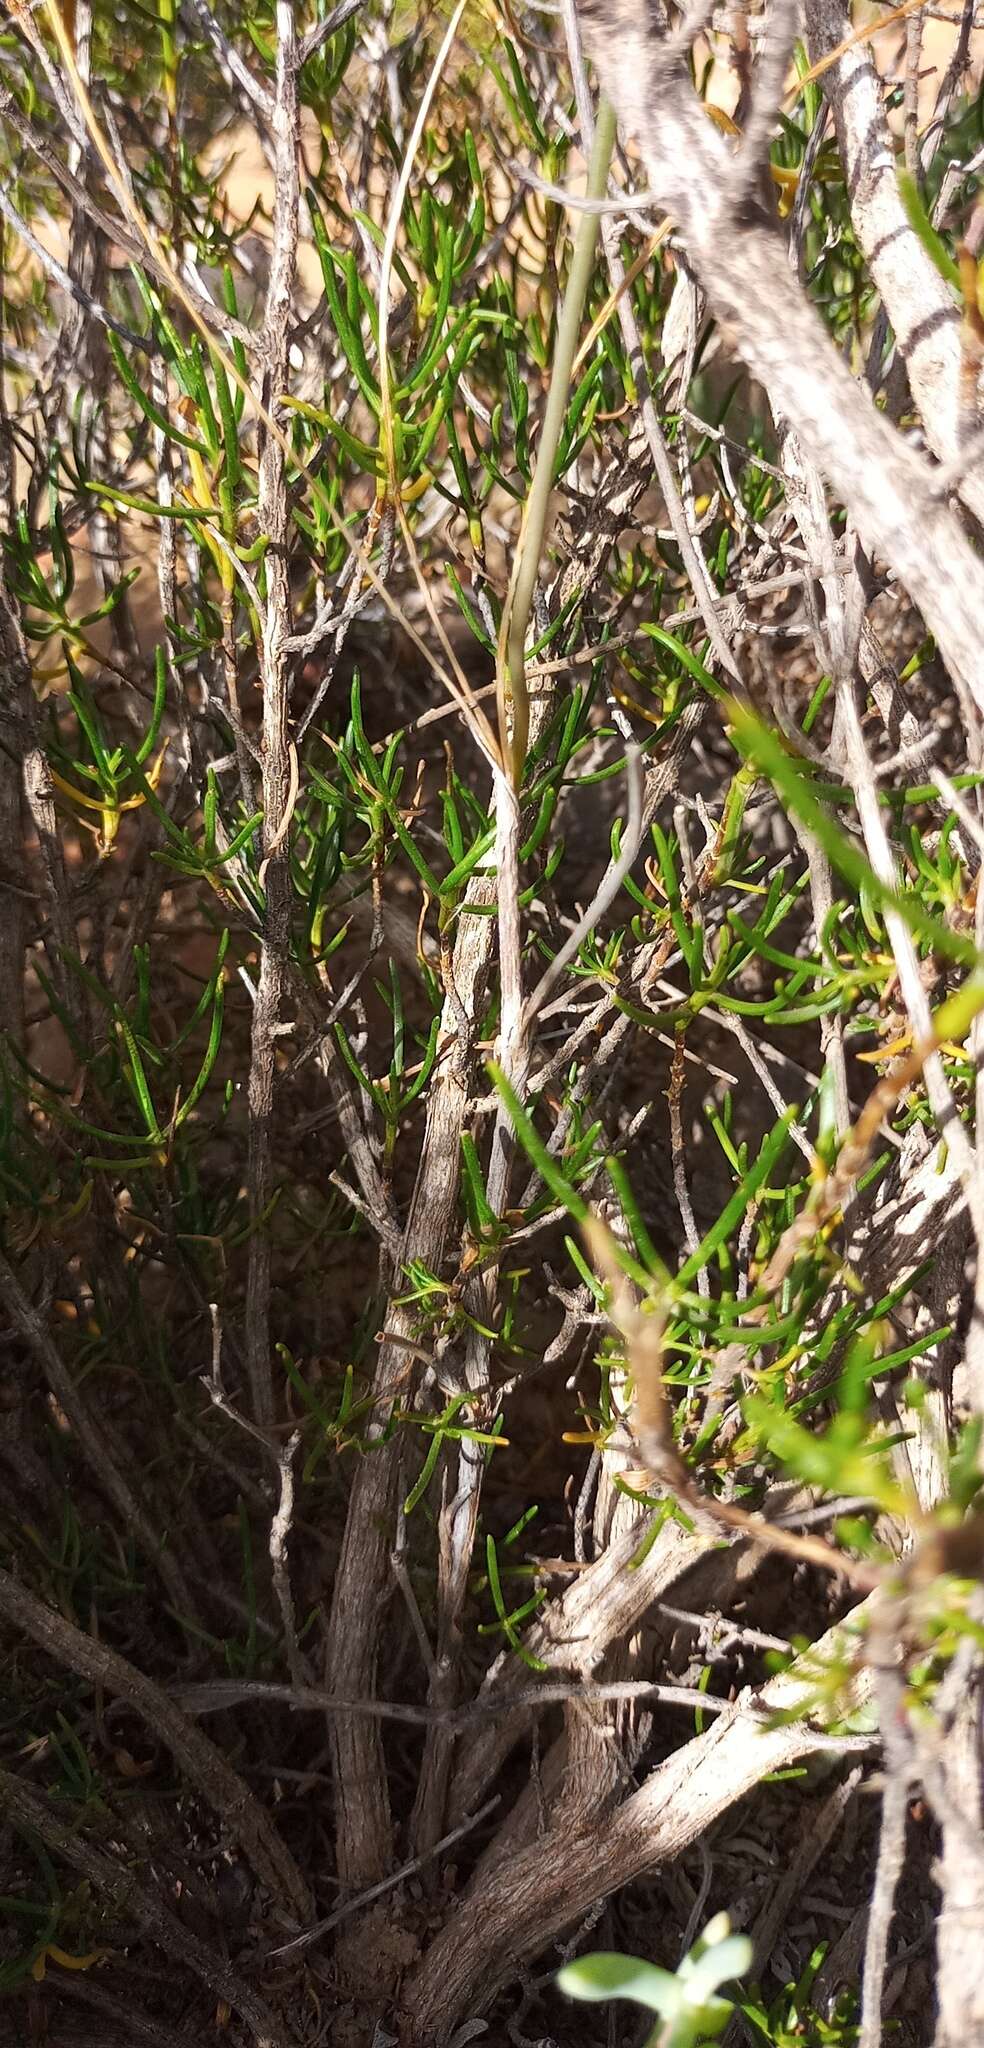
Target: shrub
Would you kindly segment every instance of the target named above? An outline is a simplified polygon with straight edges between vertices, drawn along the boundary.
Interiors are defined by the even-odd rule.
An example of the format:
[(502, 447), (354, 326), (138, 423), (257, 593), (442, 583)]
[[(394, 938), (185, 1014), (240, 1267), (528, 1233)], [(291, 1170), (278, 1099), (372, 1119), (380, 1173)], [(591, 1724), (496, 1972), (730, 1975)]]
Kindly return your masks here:
[[(3, 1983), (19, 2040), (94, 2022), (100, 2040), (383, 2041), (464, 2042), (490, 2023), (522, 2042), (524, 2015), (583, 2042), (551, 1976), (605, 1910), (605, 1946), (654, 1947), (661, 1983), (711, 1911), (744, 1894), (757, 1979), (816, 1866), (866, 1922), (862, 2039), (877, 2040), (897, 1878), (927, 1832), (905, 1822), (917, 1778), (940, 1825), (938, 2042), (984, 2025), (971, 1931), (984, 1894), (973, 1761), (979, 1617), (981, 821), (980, 129), (970, 8), (942, 57), (912, 7), (892, 37), (853, 29), (839, 0), (662, 23), (638, 0), (560, 10), (252, 7), (46, 4), (7, 12), (3, 52), (0, 709), (3, 1299)], [(857, 1815), (860, 1772), (880, 1743), (886, 1790), (879, 1841)], [(831, 1928), (807, 1915), (789, 1965), (796, 1981)], [(897, 1946), (922, 1938), (903, 1883)]]

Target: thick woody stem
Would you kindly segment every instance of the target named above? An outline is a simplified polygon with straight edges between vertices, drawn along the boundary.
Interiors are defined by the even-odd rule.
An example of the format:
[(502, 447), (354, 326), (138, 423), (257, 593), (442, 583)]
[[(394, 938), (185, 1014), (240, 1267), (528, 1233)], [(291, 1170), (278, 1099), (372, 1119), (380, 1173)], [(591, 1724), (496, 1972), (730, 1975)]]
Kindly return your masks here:
[[(804, 1718), (770, 1726), (769, 1710), (793, 1708), (806, 1697), (812, 1681), (796, 1668), (762, 1689), (753, 1705), (746, 1693), (705, 1733), (675, 1751), (615, 1813), (572, 1829), (564, 1819), (522, 1853), (508, 1860), (467, 1894), (409, 1981), (404, 1998), (411, 2042), (434, 2048), (445, 2041), (458, 2014), (479, 2012), (528, 1955), (578, 1919), (591, 1905), (655, 1866), (670, 1861), (770, 1772), (784, 1767), (824, 1745), (824, 1735)], [(832, 1630), (810, 1653), (805, 1669), (815, 1674), (816, 1661), (838, 1654), (839, 1633)], [(871, 1693), (870, 1673), (858, 1679), (855, 1705)]]
[(955, 514), (933, 499), (928, 465), (878, 413), (859, 388), (787, 265), (777, 224), (752, 194), (735, 201), (735, 163), (724, 140), (711, 128), (682, 63), (666, 56), (652, 10), (641, 0), (622, 0), (610, 7), (593, 0), (582, 8), (588, 46), (625, 135), (637, 137), (650, 184), (673, 215), (700, 282), (732, 345), (767, 391), (775, 417), (794, 421), (804, 446), (845, 505), (868, 550), (886, 561), (920, 608), (961, 693), (984, 710), (984, 666), (981, 661), (979, 622), (984, 607), (984, 571)]
[[(432, 1086), (416, 1185), (396, 1264), (397, 1282), (383, 1322), (386, 1336), (379, 1349), (373, 1385), (374, 1403), (370, 1436), (382, 1436), (396, 1389), (404, 1385), (418, 1329), (414, 1309), (401, 1304), (402, 1278), (411, 1261), (420, 1260), (432, 1271), (440, 1270), (456, 1213), (461, 1134), (465, 1126), (472, 1086), (474, 1049), (496, 929), (489, 915), (466, 914), (494, 903), (495, 878), (483, 872), (472, 881), (450, 969), (448, 994), (442, 1011), (439, 1060)], [(345, 1695), (374, 1696), (383, 1602), (391, 1582), (389, 1559), (400, 1457), (398, 1442), (379, 1443), (359, 1464), (352, 1489), (331, 1612), (325, 1673), (327, 1689)], [(339, 1714), (330, 1724), (336, 1799), (336, 1864), (340, 1881), (354, 1887), (368, 1886), (387, 1874), (392, 1862), (393, 1840), (384, 1755), (378, 1726)]]
[[(881, 83), (869, 45), (860, 41), (842, 52), (824, 77), (824, 88), (831, 105), (850, 203), (853, 231), (879, 292), (901, 356), (929, 446), (941, 461), (951, 460), (961, 449), (961, 356), (959, 312), (948, 287), (907, 217), (898, 181), (894, 146), (883, 109)], [(812, 60), (820, 60), (842, 46), (850, 25), (842, 0), (806, 0), (806, 28)], [(979, 520), (984, 518), (984, 480), (974, 464), (958, 483), (959, 495)]]

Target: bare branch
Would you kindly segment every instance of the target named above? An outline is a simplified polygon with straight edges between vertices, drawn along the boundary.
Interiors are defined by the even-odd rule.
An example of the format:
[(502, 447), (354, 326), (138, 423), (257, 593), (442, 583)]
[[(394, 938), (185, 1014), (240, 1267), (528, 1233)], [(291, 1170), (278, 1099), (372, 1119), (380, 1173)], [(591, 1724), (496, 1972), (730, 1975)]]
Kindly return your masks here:
[(640, 0), (619, 0), (615, 18), (591, 5), (583, 9), (596, 62), (626, 134), (638, 137), (652, 186), (676, 218), (703, 286), (749, 367), (765, 386), (776, 415), (795, 421), (802, 442), (848, 507), (868, 549), (888, 561), (925, 615), (956, 682), (980, 710), (984, 705), (977, 626), (984, 600), (984, 574), (956, 519), (933, 503), (927, 465), (866, 402), (782, 260), (775, 227), (764, 215), (735, 213), (727, 149), (705, 120), (686, 74), (667, 67), (650, 12)]
[[(279, 441), (267, 432), (260, 451), (258, 510), (269, 541), (260, 661), (263, 701), (262, 753), (264, 925), (259, 977), (253, 1015), (249, 1087), (250, 1131), (249, 1179), (251, 1224), (245, 1336), (254, 1418), (263, 1426), (274, 1418), (270, 1355), (270, 1250), (265, 1217), (272, 1191), (271, 1149), (276, 1041), (286, 983), (290, 903), (288, 834), (293, 807), (289, 734), (288, 643), (292, 626), (288, 558), (289, 527), (285, 457)], [(299, 183), (298, 53), (292, 0), (276, 0), (277, 58), (273, 127), (275, 143), (276, 194), (265, 318), (259, 345), (264, 369), (264, 405), (267, 411), (286, 388), (289, 372), (289, 333), (297, 262)]]
[(113, 1905), (121, 1917), (132, 1916), (175, 1963), (188, 1965), (219, 1998), (225, 1999), (246, 2020), (258, 2048), (286, 2048), (285, 2037), (273, 2013), (217, 1951), (210, 1948), (162, 1904), (158, 1891), (145, 1883), (139, 1873), (107, 1851), (86, 1839), (74, 1819), (69, 1820), (12, 1773), (0, 1772), (0, 1806), (20, 1827), (28, 1829), (89, 1882), (98, 1896)]
[[(958, 312), (949, 289), (908, 220), (898, 183), (893, 145), (882, 107), (881, 84), (869, 43), (856, 41), (825, 74), (825, 89), (831, 101), (850, 202), (853, 230), (869, 265), (905, 363), (913, 399), (920, 412), (928, 444), (942, 463), (959, 465), (961, 449), (960, 345)], [(812, 57), (822, 59), (841, 45), (850, 23), (841, 0), (805, 0), (807, 34)], [(963, 501), (979, 520), (984, 516), (984, 483), (970, 464), (951, 478)]]
[[(808, 1755), (823, 1735), (823, 1723), (800, 1719), (777, 1728), (768, 1721), (769, 1712), (812, 1694), (817, 1663), (840, 1654), (842, 1639), (836, 1629), (817, 1642), (805, 1668), (798, 1665), (754, 1695), (744, 1692), (708, 1733), (686, 1744), (652, 1772), (642, 1787), (612, 1813), (578, 1830), (565, 1822), (472, 1887), (409, 1981), (405, 1993), (415, 2043), (440, 2039), (447, 2014), (482, 2009), (527, 1954), (572, 1923), (595, 1902), (649, 1869), (678, 1855), (767, 1773)], [(856, 1682), (855, 1703), (871, 1698), (871, 1678), (864, 1673)]]
[(197, 1790), (230, 1829), (259, 1877), (290, 1910), (306, 1918), (310, 1911), (310, 1898), (305, 1881), (266, 1812), (218, 1749), (187, 1719), (157, 1684), (115, 1651), (83, 1633), (20, 1586), (10, 1574), (0, 1568), (0, 1614), (63, 1665), (95, 1685), (110, 1689), (133, 1708), (168, 1749)]

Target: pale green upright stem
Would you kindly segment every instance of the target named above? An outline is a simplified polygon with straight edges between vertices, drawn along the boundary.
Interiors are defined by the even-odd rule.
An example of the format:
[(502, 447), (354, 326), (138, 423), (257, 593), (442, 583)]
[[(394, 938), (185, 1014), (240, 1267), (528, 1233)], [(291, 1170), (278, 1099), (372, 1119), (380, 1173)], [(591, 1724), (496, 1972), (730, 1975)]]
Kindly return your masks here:
[[(504, 757), (511, 765), (514, 786), (520, 786), (529, 732), (529, 710), (525, 676), (526, 637), (541, 558), (556, 460), (564, 426), (586, 292), (592, 274), (600, 216), (582, 212), (575, 231), (570, 271), (557, 331), (546, 408), (533, 477), (524, 512), (499, 639), (498, 678), (500, 737)], [(601, 201), (606, 194), (616, 130), (615, 112), (604, 97), (599, 105), (588, 171), (586, 198)], [(509, 699), (512, 706), (512, 736), (510, 741), (507, 711)]]

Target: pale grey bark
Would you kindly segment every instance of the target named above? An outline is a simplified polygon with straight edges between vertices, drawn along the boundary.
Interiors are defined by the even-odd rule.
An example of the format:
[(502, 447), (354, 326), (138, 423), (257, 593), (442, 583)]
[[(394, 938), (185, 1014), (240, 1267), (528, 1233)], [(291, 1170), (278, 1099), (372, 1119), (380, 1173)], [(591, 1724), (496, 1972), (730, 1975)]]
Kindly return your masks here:
[(682, 62), (664, 52), (655, 14), (642, 0), (619, 0), (611, 7), (593, 3), (582, 8), (586, 40), (625, 137), (638, 141), (649, 183), (676, 222), (694, 269), (727, 341), (765, 388), (776, 418), (794, 424), (804, 446), (848, 512), (868, 551), (885, 560), (918, 605), (962, 694), (984, 710), (984, 675), (979, 626), (984, 610), (984, 570), (955, 513), (933, 497), (931, 471), (925, 460), (889, 425), (859, 388), (787, 265), (778, 226), (758, 197), (736, 188), (735, 155), (707, 119)]
[[(870, 43), (858, 42), (840, 54), (824, 77), (824, 89), (832, 106), (838, 144), (846, 180), (854, 232), (875, 283), (904, 362), (912, 397), (919, 413), (929, 448), (944, 463), (960, 455), (962, 439), (960, 316), (952, 293), (909, 222), (898, 183), (895, 150), (883, 109), (882, 87)], [(839, 47), (850, 33), (850, 18), (839, 0), (806, 0), (806, 31), (812, 61), (820, 61)], [(978, 519), (984, 519), (984, 479), (976, 467), (968, 469), (957, 485), (959, 496)]]

